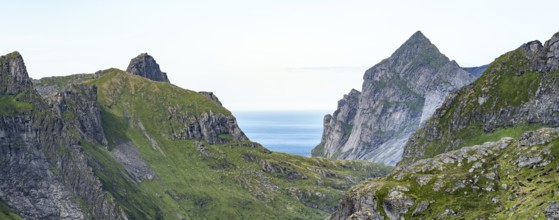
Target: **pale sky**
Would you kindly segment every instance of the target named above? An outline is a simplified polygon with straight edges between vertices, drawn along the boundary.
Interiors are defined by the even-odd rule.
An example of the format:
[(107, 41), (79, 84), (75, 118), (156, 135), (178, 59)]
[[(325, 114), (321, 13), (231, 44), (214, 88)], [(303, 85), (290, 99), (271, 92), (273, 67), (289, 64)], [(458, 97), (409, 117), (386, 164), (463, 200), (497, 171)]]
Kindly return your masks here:
[(0, 53), (5, 54), (17, 50), (23, 55), (31, 78), (79, 73), (89, 73), (112, 67), (125, 69), (130, 59), (143, 52), (153, 55), (174, 85), (197, 91), (213, 91), (230, 110), (334, 110), (339, 99), (352, 88), (360, 90), (364, 71), (388, 56), (416, 31), (421, 30), (443, 53), (463, 66), (476, 66), (489, 63), (499, 55), (532, 40), (544, 41), (559, 31), (559, 1), (493, 1), (489, 0), (469, 1), (430, 0), (412, 1), (295, 0), (177, 1), (56, 1), (29, 0), (25, 1), (1, 1)]

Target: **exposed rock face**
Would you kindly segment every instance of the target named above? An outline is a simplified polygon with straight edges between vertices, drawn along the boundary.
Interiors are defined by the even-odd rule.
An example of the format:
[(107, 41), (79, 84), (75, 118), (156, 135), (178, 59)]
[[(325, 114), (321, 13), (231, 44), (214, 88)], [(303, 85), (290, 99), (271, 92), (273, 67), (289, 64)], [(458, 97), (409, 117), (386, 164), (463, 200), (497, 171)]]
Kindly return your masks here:
[(174, 122), (179, 122), (182, 126), (171, 131), (171, 137), (174, 139), (201, 139), (211, 144), (222, 143), (233, 141), (244, 141), (249, 140), (239, 127), (234, 116), (228, 116), (223, 114), (210, 112), (208, 113), (203, 113), (198, 116), (194, 116), (184, 115), (172, 110), (167, 118)]
[(348, 95), (344, 95), (342, 100), (338, 101), (338, 107), (333, 115), (326, 115), (324, 118), (324, 127), (321, 144), (313, 149), (312, 155), (316, 156), (333, 157), (335, 152), (330, 150), (324, 150), (327, 149), (336, 149), (336, 147), (341, 146), (346, 143), (351, 133), (351, 131), (354, 125), (354, 120), (358, 110), (359, 100), (361, 93), (353, 88)]
[[(463, 146), (468, 138), (472, 138), (467, 134), (485, 135), (503, 129), (523, 126), (527, 127), (539, 124), (552, 127), (559, 126), (559, 78), (557, 71), (559, 64), (556, 54), (559, 54), (559, 34), (556, 34), (543, 45), (538, 41), (528, 42), (517, 49), (499, 57), (493, 62), (482, 77), (470, 86), (465, 87), (459, 91), (450, 95), (425, 126), (412, 136), (405, 146), (403, 158), (403, 164), (407, 164), (417, 159), (431, 157), (439, 153), (456, 149)], [(438, 146), (447, 146), (444, 150)]]
[(170, 82), (168, 78), (166, 73), (161, 71), (159, 66), (153, 57), (146, 53), (142, 53), (136, 57), (131, 60), (129, 65), (126, 71), (132, 74), (140, 76), (156, 81), (165, 82), (169, 83)]
[(65, 127), (77, 127), (81, 128), (76, 132), (79, 132), (80, 138), (87, 140), (93, 143), (99, 143), (106, 146), (108, 142), (105, 137), (102, 125), (100, 111), (97, 101), (97, 86), (73, 85), (60, 93), (55, 94), (49, 98), (50, 103), (53, 107), (53, 109), (59, 116), (65, 120)]
[(423, 122), (427, 120), (442, 103), (448, 94), (470, 83), (474, 80), (473, 76), (459, 67), (457, 63), (450, 60), (437, 49), (421, 32), (417, 32), (387, 59), (382, 61), (365, 72), (362, 93), (352, 92), (339, 102), (339, 108), (332, 117), (326, 116), (322, 142), (313, 151), (313, 156), (320, 156), (339, 159), (360, 159), (387, 164), (396, 164), (401, 158), (404, 144), (412, 133), (416, 131)]
[[(107, 219), (116, 219), (121, 217), (121, 211), (103, 191), (101, 183), (87, 163), (88, 159), (84, 153), (78, 140), (80, 136), (96, 144), (106, 143), (105, 138), (96, 134), (101, 130), (98, 114), (95, 114), (96, 104), (96, 96), (85, 90), (77, 93), (70, 91), (58, 95), (58, 100), (50, 104), (36, 93), (28, 76), (23, 60), (19, 54), (14, 53), (0, 57), (0, 78), (9, 84), (1, 84), (0, 89), (4, 95), (19, 95), (13, 102), (3, 102), (4, 107), (8, 106), (13, 110), (0, 113), (0, 198), (21, 215), (26, 218), (35, 219), (84, 219), (89, 217)], [(91, 209), (85, 211), (78, 201)]]
[[(559, 175), (557, 169), (557, 153), (550, 150), (557, 147), (559, 128), (542, 128), (538, 130), (525, 133), (518, 139), (506, 137), (499, 140), (443, 153), (431, 158), (420, 160), (406, 166), (397, 167), (390, 176), (373, 180), (350, 189), (343, 198), (336, 212), (332, 214), (331, 219), (401, 219), (405, 216), (411, 216), (420, 219), (477, 219), (512, 218), (522, 216), (555, 219), (559, 216), (559, 205), (555, 202), (557, 198), (554, 179)], [(539, 158), (536, 160), (525, 160), (527, 154), (531, 158)], [(531, 162), (528, 166), (523, 162)]]
[(476, 67), (467, 67), (463, 68), (463, 69), (471, 74), (476, 78), (479, 78), (489, 66), (488, 64), (486, 65), (484, 65)]
[(17, 52), (13, 52), (11, 53), (0, 57), (0, 62), (1, 67), (0, 71), (3, 73), (0, 77), (0, 96), (5, 94), (12, 95), (17, 94), (28, 88), (33, 84), (27, 73), (22, 56)]
[(143, 159), (138, 151), (137, 146), (130, 142), (125, 142), (116, 146), (116, 147), (112, 152), (112, 157), (118, 162), (123, 165), (126, 170), (133, 176), (136, 181), (150, 180), (156, 177), (156, 175), (147, 162)]
[(212, 92), (200, 91), (199, 94), (203, 95), (209, 99), (217, 103), (218, 105), (223, 106), (221, 102), (219, 100), (217, 96)]

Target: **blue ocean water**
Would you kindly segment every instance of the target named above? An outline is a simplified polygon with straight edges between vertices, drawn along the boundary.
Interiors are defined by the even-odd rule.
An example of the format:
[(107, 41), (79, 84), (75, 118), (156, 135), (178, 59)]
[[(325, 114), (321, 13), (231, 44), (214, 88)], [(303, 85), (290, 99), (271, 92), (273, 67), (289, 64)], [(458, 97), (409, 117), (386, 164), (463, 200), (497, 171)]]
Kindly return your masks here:
[(305, 156), (310, 156), (311, 149), (320, 143), (323, 127), (323, 118), (327, 111), (236, 111), (233, 112), (236, 117), (240, 127), (251, 140), (259, 143), (273, 151)]

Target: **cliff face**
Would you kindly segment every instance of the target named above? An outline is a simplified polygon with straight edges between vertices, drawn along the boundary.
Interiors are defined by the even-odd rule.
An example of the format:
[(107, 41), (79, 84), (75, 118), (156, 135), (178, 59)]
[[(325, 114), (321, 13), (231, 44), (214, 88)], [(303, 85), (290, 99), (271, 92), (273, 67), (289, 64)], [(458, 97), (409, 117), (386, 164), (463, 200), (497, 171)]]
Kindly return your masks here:
[(335, 151), (331, 150), (346, 143), (351, 133), (351, 131), (354, 125), (354, 120), (358, 109), (361, 92), (353, 89), (348, 94), (344, 96), (342, 100), (338, 101), (338, 106), (333, 115), (326, 115), (324, 118), (324, 128), (322, 136), (321, 143), (311, 151), (313, 156), (319, 156), (336, 158)]
[[(0, 177), (0, 198), (21, 215), (26, 218), (41, 219), (82, 219), (92, 216), (109, 219), (121, 218), (121, 211), (103, 191), (101, 184), (87, 164), (87, 157), (83, 152), (78, 139), (83, 138), (99, 144), (107, 141), (96, 133), (102, 130), (98, 113), (96, 115), (96, 96), (88, 91), (71, 91), (58, 95), (58, 102), (49, 103), (37, 94), (33, 88), (21, 56), (17, 52), (0, 57), (1, 70), (0, 75), (4, 82), (9, 82), (0, 88), (5, 93), (1, 95), (2, 103), (2, 110), (0, 114), (0, 166), (2, 170)], [(83, 210), (82, 204), (92, 208), (87, 212)], [(82, 93), (86, 96), (77, 95), (73, 92)], [(87, 116), (81, 118), (75, 116)]]
[(477, 144), (476, 140), (489, 138), (504, 133), (517, 133), (542, 125), (554, 127), (559, 125), (559, 119), (557, 115), (559, 103), (559, 79), (557, 70), (559, 66), (557, 55), (559, 51), (559, 38), (557, 33), (543, 45), (538, 41), (534, 41), (524, 44), (519, 48), (503, 55), (495, 60), (475, 83), (449, 96), (443, 105), (425, 125), (424, 127), (411, 137), (405, 148), (403, 159), (403, 164), (422, 158), (428, 158), (440, 153), (473, 144)]
[[(313, 156), (320, 156), (338, 159), (360, 159), (389, 164), (396, 164), (401, 158), (404, 144), (411, 134), (417, 130), (421, 124), (425, 122), (441, 104), (449, 93), (470, 83), (475, 79), (472, 75), (460, 68), (456, 62), (451, 61), (438, 50), (421, 32), (417, 32), (389, 57), (365, 72), (362, 91), (357, 102), (353, 101), (353, 109), (344, 111), (354, 113), (349, 123), (340, 119), (326, 117), (322, 141), (313, 152)], [(341, 108), (335, 112), (342, 112)]]

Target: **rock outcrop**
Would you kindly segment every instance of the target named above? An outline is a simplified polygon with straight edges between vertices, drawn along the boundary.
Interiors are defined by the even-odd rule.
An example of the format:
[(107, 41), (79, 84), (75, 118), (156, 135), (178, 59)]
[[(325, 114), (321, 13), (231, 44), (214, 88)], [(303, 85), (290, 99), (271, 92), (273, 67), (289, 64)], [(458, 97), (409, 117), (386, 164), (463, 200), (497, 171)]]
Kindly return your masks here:
[(411, 217), (422, 219), (449, 219), (540, 218), (556, 219), (558, 212), (555, 178), (559, 176), (557, 151), (550, 150), (558, 147), (559, 128), (542, 128), (535, 131), (526, 132), (517, 139), (506, 137), (494, 142), (489, 142), (440, 154), (432, 158), (420, 160), (406, 166), (397, 167), (390, 176), (373, 180), (355, 187), (348, 191), (331, 219), (399, 219)]
[(313, 156), (319, 156), (338, 159), (359, 159), (388, 164), (396, 164), (401, 158), (403, 148), (409, 136), (418, 129), (421, 124), (425, 122), (442, 103), (448, 94), (472, 82), (474, 77), (444, 55), (420, 32), (417, 32), (389, 57), (365, 72), (363, 86), (361, 94), (353, 91), (339, 102), (339, 108), (331, 118), (328, 114), (325, 118), (323, 137), (320, 144), (313, 151)]
[(14, 95), (28, 89), (33, 84), (27, 73), (22, 56), (17, 52), (13, 52), (0, 58), (0, 62), (2, 75), (0, 75), (0, 95)]
[(206, 141), (208, 143), (213, 144), (224, 143), (234, 141), (244, 141), (249, 140), (239, 127), (234, 116), (211, 112), (202, 114), (197, 116), (196, 115), (192, 116), (180, 114), (179, 111), (171, 110), (169, 116), (169, 120), (173, 121), (173, 123), (178, 123), (183, 126), (176, 128), (171, 131), (171, 135), (172, 139), (197, 139)]
[(198, 93), (204, 96), (218, 104), (218, 105), (223, 106), (221, 102), (220, 102), (218, 98), (213, 92), (201, 91)]
[(428, 158), (440, 153), (456, 149), (466, 145), (471, 140), (477, 136), (487, 136), (502, 130), (525, 130), (541, 125), (553, 127), (559, 126), (559, 79), (558, 72), (559, 64), (557, 56), (559, 52), (559, 33), (555, 35), (543, 45), (538, 41), (528, 42), (517, 49), (507, 53), (496, 59), (476, 82), (450, 95), (423, 128), (413, 135), (406, 144), (403, 157), (403, 165), (422, 158)]
[(126, 70), (129, 73), (147, 78), (154, 81), (166, 82), (168, 83), (170, 82), (168, 78), (166, 73), (161, 71), (159, 66), (153, 57), (146, 53), (142, 53), (130, 61), (129, 65)]

